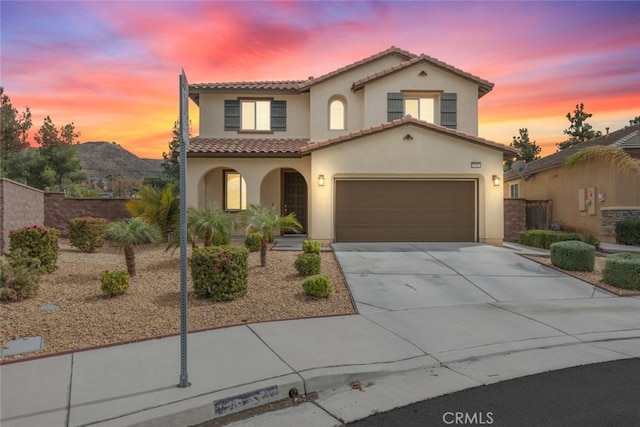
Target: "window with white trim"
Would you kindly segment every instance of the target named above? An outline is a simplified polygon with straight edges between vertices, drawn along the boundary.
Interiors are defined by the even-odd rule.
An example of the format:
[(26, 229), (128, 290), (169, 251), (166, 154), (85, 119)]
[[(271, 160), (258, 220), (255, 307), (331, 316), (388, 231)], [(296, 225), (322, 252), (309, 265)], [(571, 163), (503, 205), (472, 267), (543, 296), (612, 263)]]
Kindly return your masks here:
[(232, 211), (242, 210), (246, 209), (246, 184), (244, 179), (238, 172), (232, 171), (225, 171), (224, 178), (225, 210)]
[(436, 96), (416, 97), (405, 97), (405, 102), (404, 109), (405, 115), (410, 115), (415, 118), (430, 123), (435, 123), (435, 116)]
[(520, 197), (519, 188), (519, 183), (513, 183), (515, 184), (510, 184), (509, 188), (510, 192), (510, 198), (518, 198)]
[(271, 126), (270, 111), (271, 113), (270, 101), (266, 100), (241, 100), (241, 130), (270, 130)]
[(345, 103), (340, 99), (331, 99), (329, 106), (329, 130), (345, 130)]

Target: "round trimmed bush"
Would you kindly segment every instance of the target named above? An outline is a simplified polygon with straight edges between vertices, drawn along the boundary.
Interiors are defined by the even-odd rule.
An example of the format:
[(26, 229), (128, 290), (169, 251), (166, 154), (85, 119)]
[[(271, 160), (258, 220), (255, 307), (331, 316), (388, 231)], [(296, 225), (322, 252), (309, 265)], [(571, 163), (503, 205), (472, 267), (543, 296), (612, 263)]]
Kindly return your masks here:
[(125, 270), (106, 270), (102, 272), (101, 281), (101, 291), (106, 295), (112, 297), (123, 294), (128, 290), (130, 277), (129, 273)]
[(625, 289), (640, 289), (640, 255), (628, 253), (610, 254), (606, 259), (605, 264), (605, 268), (603, 272), (603, 281), (610, 285)]
[(48, 273), (56, 270), (59, 250), (59, 230), (38, 225), (12, 230), (9, 234), (11, 251), (21, 251), (26, 257), (38, 259), (43, 270)]
[(309, 276), (319, 274), (320, 271), (321, 259), (320, 255), (313, 253), (304, 253), (299, 255), (298, 256), (294, 264), (295, 268), (301, 276)]
[(325, 298), (329, 296), (332, 291), (332, 285), (331, 287), (330, 277), (327, 275), (315, 275), (308, 278), (303, 282), (302, 286), (304, 290), (306, 295), (317, 298)]
[(593, 271), (595, 264), (595, 253), (596, 251), (594, 246), (580, 241), (564, 241), (551, 244), (550, 248), (551, 262), (556, 266), (571, 271)]
[(77, 247), (82, 252), (92, 253), (103, 246), (104, 243), (105, 229), (108, 220), (105, 218), (82, 217), (80, 218), (68, 219), (69, 235), (71, 246)]
[(304, 253), (311, 253), (320, 254), (321, 250), (321, 244), (319, 241), (313, 240), (308, 240), (310, 239), (303, 241), (303, 243), (302, 248)]
[(190, 263), (194, 292), (198, 297), (209, 298), (215, 301), (228, 301), (238, 297), (246, 295), (248, 280), (248, 249), (243, 247), (225, 246), (212, 246), (195, 250), (191, 256)]

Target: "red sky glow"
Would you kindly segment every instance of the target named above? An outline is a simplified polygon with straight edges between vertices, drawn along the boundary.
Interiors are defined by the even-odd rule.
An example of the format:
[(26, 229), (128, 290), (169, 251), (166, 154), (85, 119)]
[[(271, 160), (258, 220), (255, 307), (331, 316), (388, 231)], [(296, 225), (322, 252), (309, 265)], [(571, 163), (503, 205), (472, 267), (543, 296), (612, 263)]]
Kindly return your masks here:
[[(589, 122), (599, 131), (620, 129), (640, 112), (640, 2), (606, 2), (308, 1), (8, 1), (0, 1), (1, 85), (18, 111), (28, 106), (33, 113), (34, 132), (48, 114), (58, 127), (73, 121), (82, 141), (111, 141), (144, 158), (160, 158), (170, 142), (172, 125), (178, 117), (178, 76), (183, 67), (191, 83), (255, 80), (296, 80), (324, 74), (393, 46), (418, 54), (424, 53), (495, 83), (494, 90), (480, 99), (480, 137), (508, 145), (519, 128), (528, 128), (531, 138), (543, 147), (543, 156), (555, 152), (555, 144), (564, 140), (563, 130), (570, 124), (565, 117), (581, 101), (593, 116)], [(189, 104), (194, 136), (198, 134), (197, 106)]]

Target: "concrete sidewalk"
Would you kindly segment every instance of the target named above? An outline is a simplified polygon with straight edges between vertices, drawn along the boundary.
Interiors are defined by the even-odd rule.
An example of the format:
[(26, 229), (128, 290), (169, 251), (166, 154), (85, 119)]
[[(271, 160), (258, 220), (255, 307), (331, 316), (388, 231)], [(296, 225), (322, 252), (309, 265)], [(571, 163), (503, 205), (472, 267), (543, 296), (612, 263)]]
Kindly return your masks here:
[[(336, 253), (360, 311), (359, 315), (260, 323), (188, 334), (190, 388), (178, 388), (180, 369), (180, 337), (171, 337), (3, 365), (0, 369), (0, 425), (5, 426), (118, 426), (141, 425), (189, 426), (288, 397), (294, 387), (300, 394), (319, 393), (316, 401), (242, 422), (238, 425), (314, 425), (331, 426), (418, 401), (467, 388), (554, 369), (632, 357), (640, 357), (640, 298), (618, 298), (583, 282), (529, 261), (506, 249), (474, 244), (380, 244), (376, 245), (335, 245)], [(356, 381), (362, 386), (355, 389), (350, 385)]]

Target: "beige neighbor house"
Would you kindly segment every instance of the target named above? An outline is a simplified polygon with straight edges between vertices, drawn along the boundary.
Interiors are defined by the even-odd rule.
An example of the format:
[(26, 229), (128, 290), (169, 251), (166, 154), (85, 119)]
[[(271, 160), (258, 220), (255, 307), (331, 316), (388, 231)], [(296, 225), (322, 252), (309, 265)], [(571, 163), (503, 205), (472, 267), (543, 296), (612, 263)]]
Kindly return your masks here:
[(504, 198), (522, 198), (528, 200), (550, 201), (551, 220), (559, 223), (562, 229), (592, 234), (599, 237), (602, 242), (614, 243), (615, 221), (623, 218), (640, 217), (640, 172), (622, 173), (609, 161), (601, 160), (584, 161), (572, 168), (565, 166), (566, 159), (573, 154), (587, 147), (600, 146), (610, 146), (622, 148), (633, 158), (640, 158), (640, 125), (634, 125), (588, 141), (527, 164), (525, 169), (519, 174), (511, 171), (504, 175)]
[(309, 238), (324, 242), (379, 241), (465, 241), (501, 244), (503, 237), (503, 190), (494, 177), (502, 177), (502, 160), (515, 156), (515, 149), (478, 137), (478, 100), (492, 89), (492, 83), (425, 55), (416, 55), (394, 47), (321, 76), (298, 81), (267, 81), (190, 84), (189, 97), (199, 106), (200, 136), (191, 139), (187, 157), (187, 204), (202, 207), (216, 204), (233, 213), (251, 204), (270, 206), (283, 214), (295, 212)]

